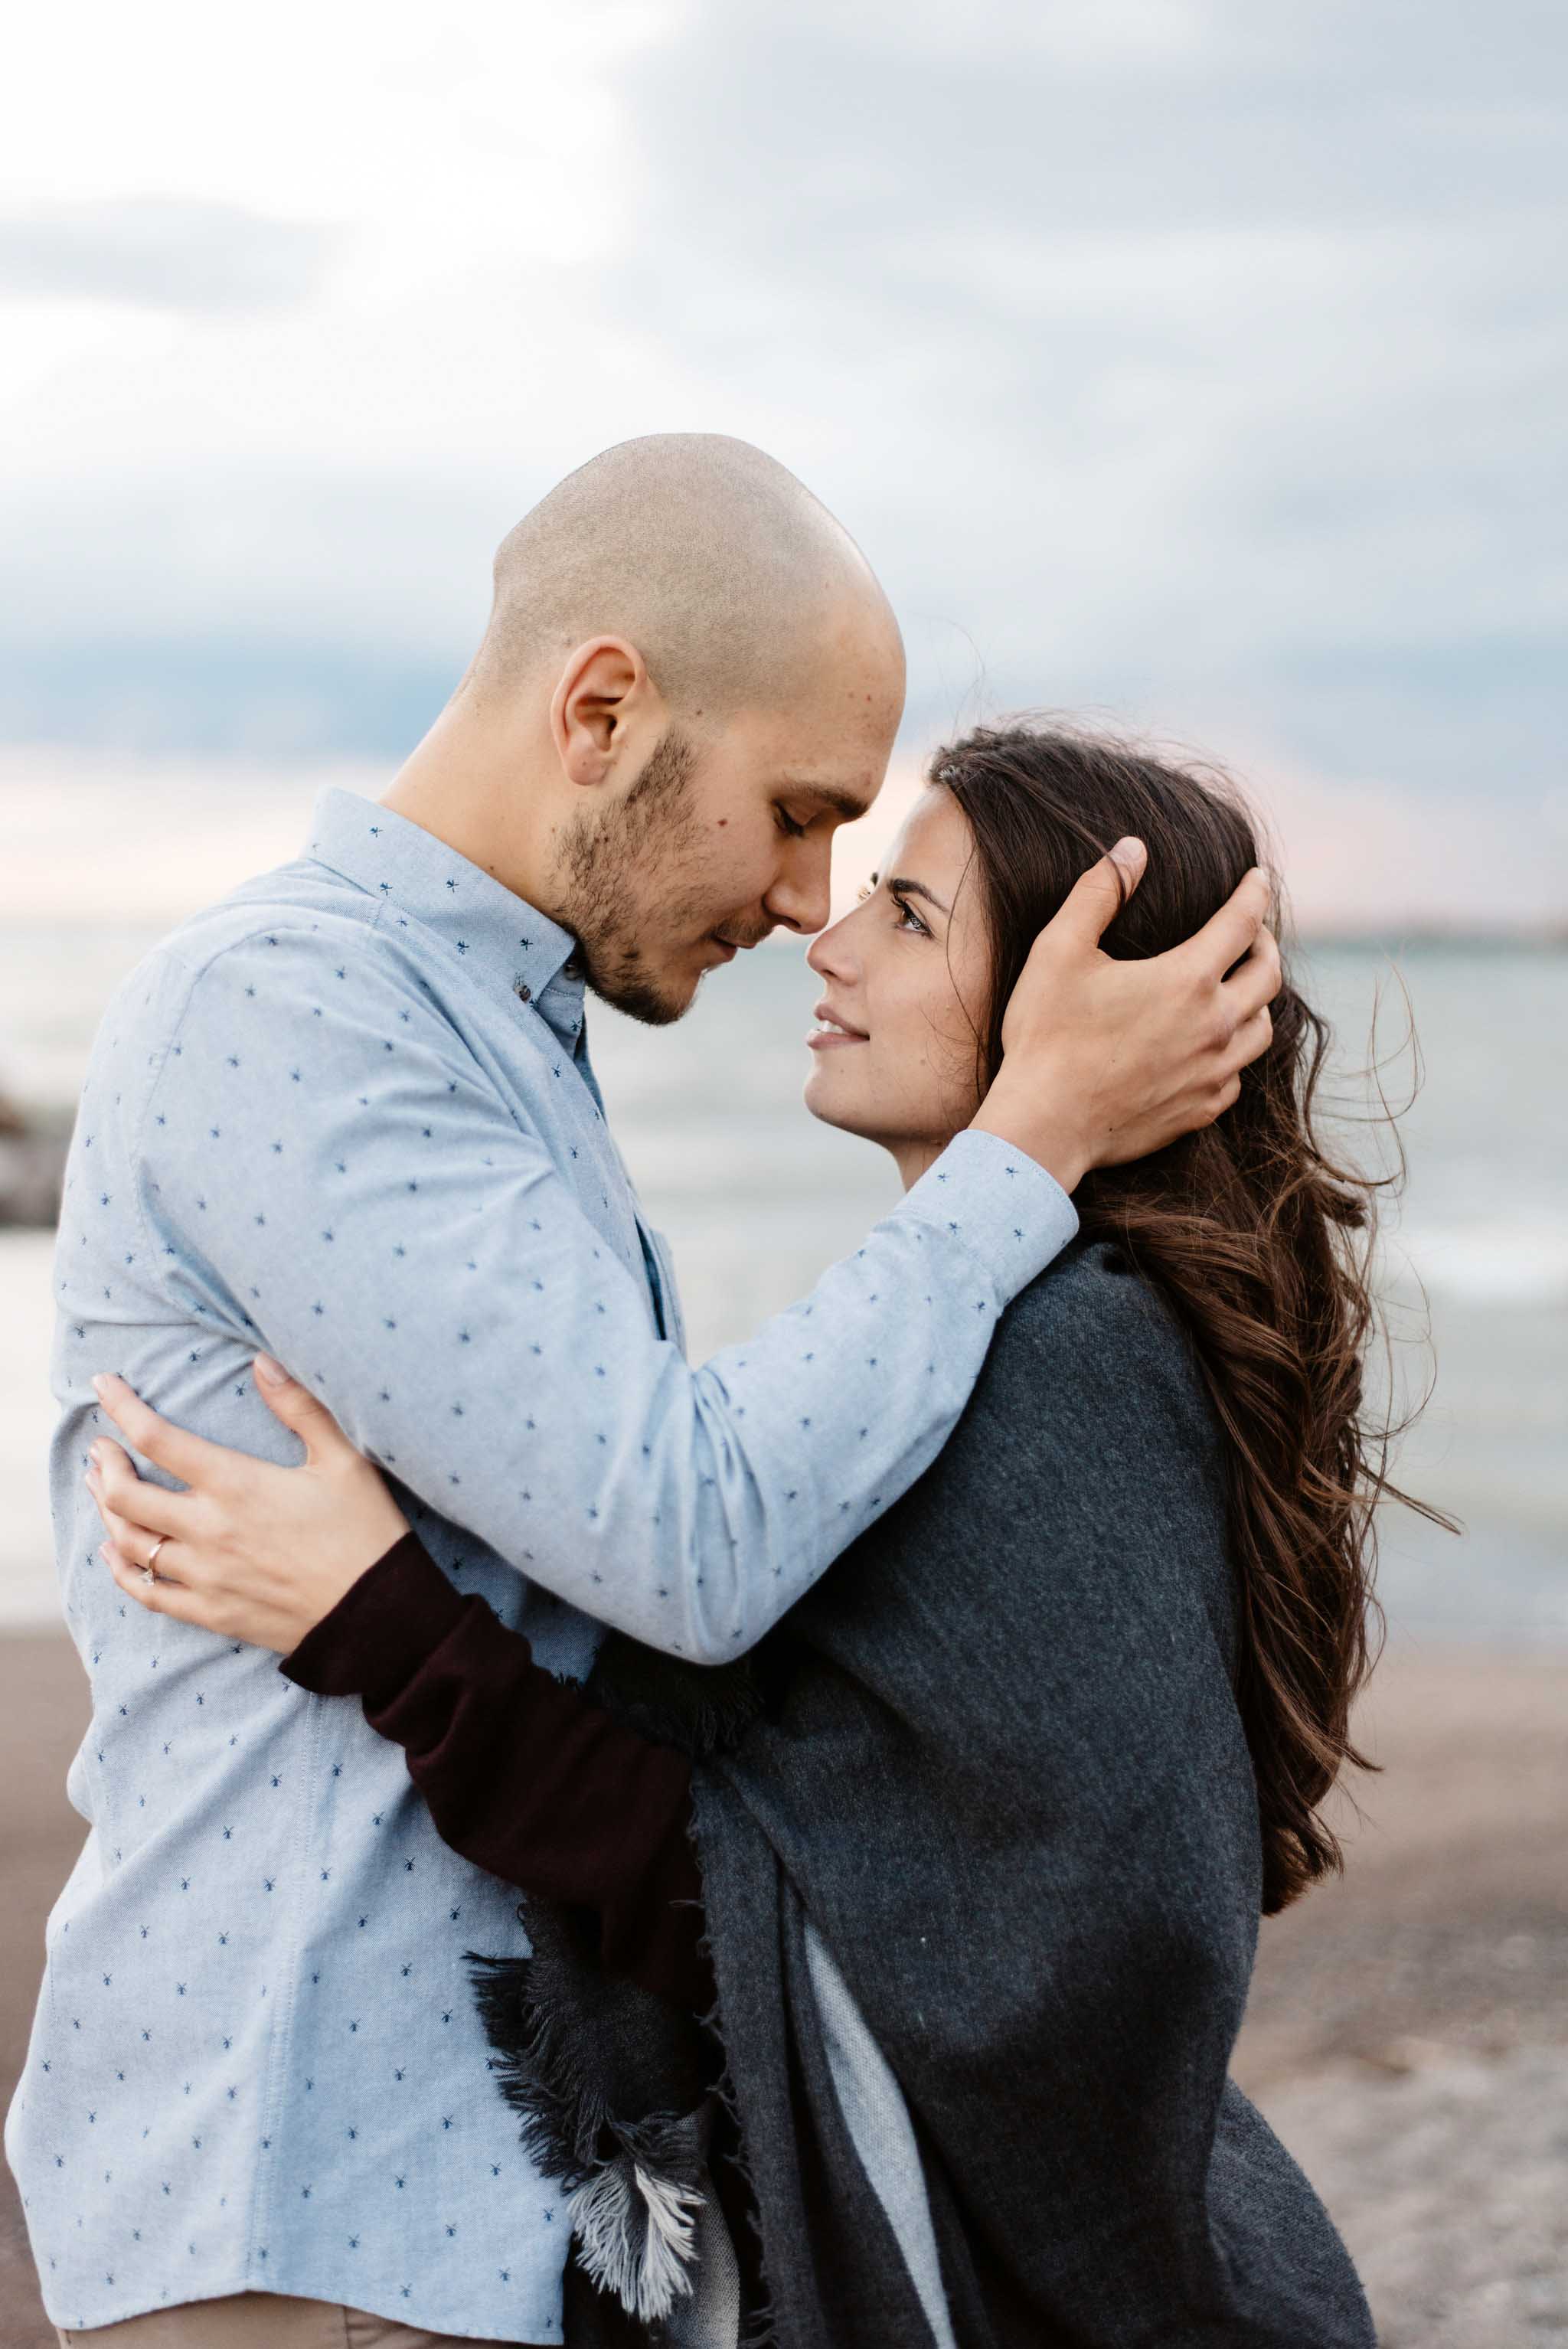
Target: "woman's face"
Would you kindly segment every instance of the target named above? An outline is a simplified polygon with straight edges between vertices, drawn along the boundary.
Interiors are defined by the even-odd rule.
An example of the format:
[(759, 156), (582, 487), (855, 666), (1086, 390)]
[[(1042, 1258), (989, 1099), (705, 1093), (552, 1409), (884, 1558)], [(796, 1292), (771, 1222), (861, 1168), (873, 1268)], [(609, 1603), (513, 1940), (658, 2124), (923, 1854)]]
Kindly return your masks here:
[(948, 791), (926, 788), (889, 853), (888, 862), (853, 912), (814, 940), (806, 960), (826, 985), (810, 1044), (814, 1062), (804, 1092), (807, 1107), (822, 1121), (884, 1145), (894, 1155), (907, 1186), (971, 1119), (980, 1101), (977, 1049), (988, 1006), (991, 957), (969, 824)]

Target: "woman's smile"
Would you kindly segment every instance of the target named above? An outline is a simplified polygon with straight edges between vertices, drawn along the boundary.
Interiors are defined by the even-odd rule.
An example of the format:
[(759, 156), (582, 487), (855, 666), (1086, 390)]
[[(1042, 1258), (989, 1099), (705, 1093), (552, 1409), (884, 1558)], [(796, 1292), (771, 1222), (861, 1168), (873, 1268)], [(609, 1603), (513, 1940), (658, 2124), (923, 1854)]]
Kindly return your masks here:
[(841, 1045), (864, 1043), (869, 1040), (867, 1034), (851, 1027), (829, 1007), (825, 1000), (815, 1007), (814, 1016), (819, 1024), (807, 1037), (809, 1049), (819, 1050), (835, 1048)]
[[(907, 1188), (975, 1112), (981, 1090), (975, 1042), (989, 991), (990, 940), (977, 891), (965, 883), (975, 858), (969, 821), (947, 790), (933, 785), (922, 792), (889, 852), (888, 866), (871, 880), (854, 908), (812, 941), (806, 961), (826, 988), (815, 1009), (816, 1028), (807, 1040), (813, 1059), (803, 1095), (809, 1111), (822, 1121), (881, 1144), (893, 1154)], [(843, 1056), (850, 1046), (864, 1047), (857, 1057)]]

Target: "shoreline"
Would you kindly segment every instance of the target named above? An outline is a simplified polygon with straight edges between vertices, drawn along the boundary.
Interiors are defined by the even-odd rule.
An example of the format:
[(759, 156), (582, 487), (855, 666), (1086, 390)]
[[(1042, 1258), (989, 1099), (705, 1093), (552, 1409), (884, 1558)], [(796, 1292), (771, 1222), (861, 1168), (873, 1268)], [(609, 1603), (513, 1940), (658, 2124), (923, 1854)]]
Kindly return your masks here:
[[(1346, 1871), (1261, 1929), (1258, 1967), (1233, 2071), (1309, 2175), (1348, 2241), (1372, 2300), (1384, 2349), (1528, 2349), (1568, 2327), (1568, 2196), (1561, 2117), (1568, 2090), (1568, 1877), (1560, 1866), (1563, 1787), (1568, 1787), (1568, 1655), (1403, 1648), (1383, 1660), (1357, 1719), (1358, 1734), (1384, 1768), (1337, 1799)], [(11, 1631), (0, 1646), (0, 1761), (7, 1790), (0, 1852), (8, 1897), (0, 1912), (0, 2054), (6, 2099), (23, 2058), (42, 1961), (43, 1920), (79, 1848), (84, 1828), (64, 1797), (65, 1769), (86, 1721), (85, 1682), (67, 1637), (57, 1630)], [(0, 2187), (0, 2349), (51, 2349), (9, 2173)]]

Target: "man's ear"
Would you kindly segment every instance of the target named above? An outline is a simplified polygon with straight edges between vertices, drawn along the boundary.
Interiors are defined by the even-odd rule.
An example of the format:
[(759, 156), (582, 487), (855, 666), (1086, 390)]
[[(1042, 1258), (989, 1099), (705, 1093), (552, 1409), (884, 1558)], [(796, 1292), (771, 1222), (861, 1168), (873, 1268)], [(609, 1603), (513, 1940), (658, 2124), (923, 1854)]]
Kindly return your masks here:
[(610, 776), (630, 722), (657, 715), (652, 706), (658, 698), (639, 649), (623, 637), (600, 636), (585, 641), (570, 654), (554, 691), (550, 712), (552, 738), (567, 781), (587, 789), (599, 788)]

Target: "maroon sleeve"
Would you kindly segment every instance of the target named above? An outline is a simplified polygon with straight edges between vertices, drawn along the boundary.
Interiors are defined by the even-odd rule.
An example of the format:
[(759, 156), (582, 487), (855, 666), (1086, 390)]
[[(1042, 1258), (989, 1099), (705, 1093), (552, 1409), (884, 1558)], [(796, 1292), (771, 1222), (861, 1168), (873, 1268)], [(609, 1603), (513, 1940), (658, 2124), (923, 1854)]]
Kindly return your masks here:
[(444, 1840), (470, 1861), (528, 1892), (597, 1914), (602, 1963), (692, 2012), (707, 2012), (715, 1993), (702, 1943), (701, 1878), (690, 1838), (690, 1761), (683, 1754), (643, 1738), (536, 1663), (527, 1639), (505, 1628), (482, 1599), (459, 1595), (411, 1532), (365, 1574), (280, 1666), (291, 1681), (318, 1695), (360, 1695), (370, 1726), (405, 1749), (407, 1768)]

